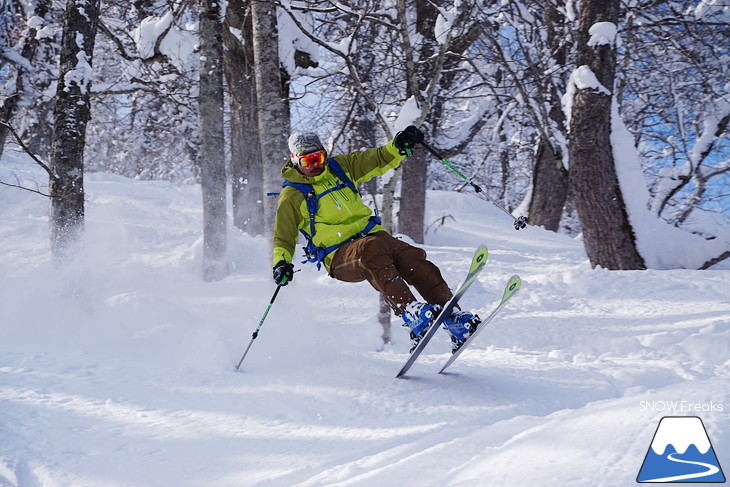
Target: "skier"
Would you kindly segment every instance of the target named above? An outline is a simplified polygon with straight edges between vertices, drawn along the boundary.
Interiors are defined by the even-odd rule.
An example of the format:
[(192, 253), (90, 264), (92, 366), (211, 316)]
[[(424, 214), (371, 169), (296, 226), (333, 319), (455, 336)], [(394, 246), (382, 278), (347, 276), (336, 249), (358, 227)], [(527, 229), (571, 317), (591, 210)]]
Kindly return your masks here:
[[(284, 286), (292, 281), (294, 269), (292, 261), (299, 230), (309, 242), (305, 250), (309, 260), (325, 267), (331, 277), (346, 282), (359, 282), (366, 280), (381, 293), (394, 312), (410, 330), (412, 352), (435, 320), (443, 305), (453, 296), (438, 267), (426, 259), (426, 252), (390, 235), (364, 203), (353, 182), (364, 182), (398, 167), (402, 161), (425, 136), (416, 126), (409, 126), (384, 146), (329, 158), (317, 134), (310, 132), (295, 132), (288, 138), (288, 145), (291, 155), (280, 171), (285, 180), (279, 199), (274, 227), (273, 278), (277, 285)], [(453, 352), (463, 344), (480, 323), (479, 316), (456, 309), (444, 321), (444, 327), (451, 336)], [(413, 286), (426, 302), (418, 302), (408, 285)]]

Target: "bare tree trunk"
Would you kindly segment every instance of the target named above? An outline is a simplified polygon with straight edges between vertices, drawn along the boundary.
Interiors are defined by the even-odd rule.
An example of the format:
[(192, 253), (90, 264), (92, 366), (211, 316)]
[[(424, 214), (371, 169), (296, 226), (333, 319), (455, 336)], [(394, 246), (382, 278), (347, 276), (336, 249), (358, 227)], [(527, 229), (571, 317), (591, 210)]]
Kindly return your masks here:
[(424, 160), (427, 156), (423, 150), (416, 150), (413, 155), (405, 160), (401, 167), (402, 175), (402, 181), (399, 213), (398, 218), (399, 232), (409, 236), (417, 243), (424, 243), (424, 230), (426, 195), (427, 170), (428, 162)]
[(645, 264), (636, 247), (635, 236), (628, 217), (618, 180), (610, 142), (612, 94), (605, 92), (613, 90), (615, 73), (616, 51), (612, 44), (589, 45), (589, 30), (596, 22), (618, 22), (619, 0), (582, 0), (581, 5), (578, 38), (577, 64), (581, 70), (590, 69), (602, 86), (597, 89), (593, 87), (577, 88), (574, 96), (570, 124), (570, 182), (576, 198), (576, 207), (584, 232), (584, 243), (591, 264), (609, 269), (644, 269)]
[(51, 155), (51, 169), (56, 178), (50, 179), (51, 195), (49, 217), (51, 248), (54, 261), (58, 264), (63, 262), (72, 254), (71, 250), (83, 229), (84, 221), (84, 168), (83, 155), (85, 144), (86, 126), (90, 116), (91, 66), (99, 12), (99, 0), (88, 0), (83, 2), (68, 0), (64, 22), (59, 74), (54, 111), (54, 125)]
[[(437, 40), (435, 27), (440, 13), (436, 4), (428, 0), (415, 0), (415, 29), (418, 40), (417, 46), (412, 43), (408, 25), (408, 17), (405, 0), (398, 0), (396, 4), (402, 26), (401, 31), (401, 39), (406, 59), (405, 67), (406, 77), (406, 96), (416, 99), (422, 115), (414, 122), (417, 126), (425, 121), (431, 137), (435, 136), (443, 113), (445, 98), (440, 92), (448, 92), (456, 81), (462, 54), (466, 51), (477, 38), (479, 30), (475, 24), (466, 29), (451, 29), (446, 36), (441, 35)], [(419, 243), (424, 243), (426, 193), (428, 168), (432, 158), (423, 151), (415, 151), (413, 155), (403, 164), (399, 219), (399, 231), (409, 236)], [(460, 10), (457, 23), (469, 23), (470, 13), (468, 7)], [(461, 31), (457, 37), (453, 35), (456, 30)]]
[(562, 155), (554, 152), (551, 144), (541, 138), (537, 148), (535, 167), (533, 173), (533, 190), (529, 208), (529, 225), (542, 226), (548, 230), (557, 231), (559, 227), (564, 205), (567, 198), (569, 186), (568, 172), (563, 168)]
[(217, 281), (227, 276), (226, 193), (226, 180), (224, 146), (223, 110), (224, 106), (223, 73), (222, 19), (218, 0), (199, 0), (200, 28), (200, 72), (199, 95), (200, 151), (199, 158), (203, 204), (204, 234), (203, 257), (203, 278), (207, 281)]
[[(399, 175), (395, 174), (383, 187), (381, 220), (384, 227), (390, 230), (394, 229), (393, 209), (395, 202), (395, 193), (397, 184), (399, 180)], [(383, 333), (382, 337), (384, 345), (392, 341), (391, 326), (391, 318), (393, 311), (381, 292), (379, 295), (379, 303), (378, 320), (383, 328)]]
[(261, 146), (259, 142), (252, 28), (250, 2), (242, 0), (229, 0), (227, 8), (223, 34), (223, 40), (226, 48), (224, 52), (224, 67), (230, 95), (231, 139), (230, 143), (233, 223), (237, 228), (252, 235), (261, 235), (265, 234), (263, 201), (262, 196), (266, 192), (264, 188)]
[[(546, 126), (538, 140), (533, 178), (533, 187), (529, 210), (528, 224), (542, 227), (557, 232), (568, 195), (569, 183), (568, 171), (563, 165), (563, 154), (555, 140), (551, 140), (553, 130), (565, 135), (565, 116), (560, 103), (560, 96), (554, 82), (547, 82), (543, 85), (542, 105), (550, 105), (548, 116), (553, 123), (554, 128)], [(556, 66), (562, 66), (566, 64), (567, 50), (560, 27), (565, 21), (563, 15), (552, 2), (546, 2), (544, 6), (547, 42), (547, 48)]]
[[(367, 104), (363, 102), (361, 97), (357, 97), (353, 110), (353, 116), (350, 124), (350, 148), (353, 150), (362, 150), (376, 146), (376, 139), (377, 125), (374, 118), (370, 114)], [(392, 309), (385, 299), (383, 294), (379, 294), (378, 321), (381, 325), (383, 330), (381, 337), (384, 345), (392, 342), (391, 323)], [(373, 178), (365, 184), (373, 198), (374, 205), (377, 191), (379, 178)], [(388, 212), (390, 216), (386, 216), (389, 222), (383, 222), (386, 226), (386, 228), (390, 228), (389, 223), (392, 219), (392, 207)], [(370, 79), (364, 76), (364, 79), (367, 83)], [(364, 53), (366, 57), (369, 54)], [(381, 218), (384, 216), (380, 214)]]
[[(282, 80), (278, 46), (278, 32), (276, 8), (273, 3), (253, 1), (252, 6), (253, 34), (253, 43), (255, 62), (255, 73), (258, 107), (259, 140), (262, 148), (267, 147), (266, 154), (261, 162), (263, 169), (264, 192), (270, 188), (278, 188), (281, 182), (280, 167), (288, 156), (287, 140), (289, 131), (289, 119), (287, 99), (282, 92)], [(262, 192), (261, 197), (263, 199), (265, 234), (272, 235), (277, 202), (275, 198), (267, 198)]]
[[(411, 49), (405, 53), (408, 58), (406, 83), (407, 95), (416, 99), (421, 107), (424, 103), (423, 93), (426, 91), (428, 82), (435, 82), (433, 75), (435, 54), (438, 50), (438, 45), (435, 39), (433, 26), (438, 15), (438, 11), (434, 5), (426, 0), (416, 0), (415, 5), (416, 23), (415, 28), (422, 41), (418, 50), (407, 41), (409, 34), (403, 33), (403, 44)], [(409, 236), (417, 243), (424, 243), (424, 221), (426, 194), (427, 168), (422, 151), (415, 151), (413, 155), (404, 162), (401, 175), (402, 181), (400, 197), (400, 210), (398, 216), (399, 232)], [(403, 15), (402, 22), (407, 22), (407, 16)], [(401, 12), (405, 14), (405, 9), (402, 5)], [(426, 119), (427, 114), (421, 118)], [(421, 63), (416, 64), (420, 59)]]

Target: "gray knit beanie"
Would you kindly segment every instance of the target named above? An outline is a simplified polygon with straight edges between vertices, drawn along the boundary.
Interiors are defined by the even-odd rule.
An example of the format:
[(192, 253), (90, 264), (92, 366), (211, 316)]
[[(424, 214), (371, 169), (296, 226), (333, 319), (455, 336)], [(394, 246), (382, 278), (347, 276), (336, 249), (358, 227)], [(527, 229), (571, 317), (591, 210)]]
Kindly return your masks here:
[(310, 132), (296, 132), (291, 134), (288, 140), (288, 146), (291, 153), (297, 157), (306, 154), (322, 150), (325, 150), (317, 134)]

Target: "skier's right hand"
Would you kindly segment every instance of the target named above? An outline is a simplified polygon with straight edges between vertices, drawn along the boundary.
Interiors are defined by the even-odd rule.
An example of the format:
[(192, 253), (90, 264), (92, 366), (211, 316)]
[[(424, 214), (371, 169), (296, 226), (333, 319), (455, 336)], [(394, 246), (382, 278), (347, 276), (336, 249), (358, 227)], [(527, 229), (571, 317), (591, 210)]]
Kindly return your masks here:
[(291, 263), (281, 260), (273, 267), (273, 278), (276, 284), (280, 286), (285, 286), (293, 279), (294, 267)]
[(409, 156), (412, 154), (412, 150), (416, 145), (424, 140), (424, 136), (423, 131), (412, 125), (402, 131), (397, 133), (394, 139), (394, 146), (398, 149), (400, 154)]

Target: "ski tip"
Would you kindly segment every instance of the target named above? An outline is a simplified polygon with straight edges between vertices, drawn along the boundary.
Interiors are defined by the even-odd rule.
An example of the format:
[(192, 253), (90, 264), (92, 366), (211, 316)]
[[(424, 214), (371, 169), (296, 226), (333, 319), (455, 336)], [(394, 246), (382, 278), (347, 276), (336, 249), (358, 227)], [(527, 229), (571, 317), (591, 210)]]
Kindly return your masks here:
[(508, 280), (503, 296), (503, 300), (507, 299), (515, 295), (520, 290), (521, 286), (521, 279), (518, 275), (514, 275)]

